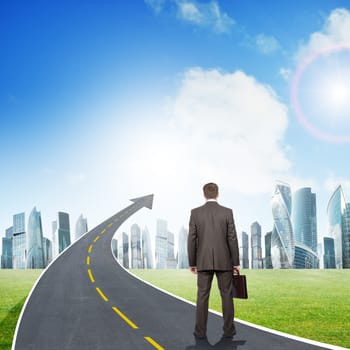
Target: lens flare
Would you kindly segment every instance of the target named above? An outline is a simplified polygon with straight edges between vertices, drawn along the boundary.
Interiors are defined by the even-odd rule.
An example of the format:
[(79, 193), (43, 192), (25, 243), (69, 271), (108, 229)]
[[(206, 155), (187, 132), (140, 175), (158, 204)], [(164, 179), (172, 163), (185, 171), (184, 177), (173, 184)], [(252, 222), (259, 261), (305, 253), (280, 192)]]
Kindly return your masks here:
[[(299, 121), (305, 129), (317, 137), (329, 142), (342, 143), (350, 143), (350, 134), (345, 133), (339, 134), (332, 132), (332, 128), (320, 127), (315, 120), (312, 119), (310, 111), (317, 115), (319, 111), (318, 119), (321, 123), (322, 113), (325, 114), (328, 119), (329, 124), (333, 126), (345, 122), (348, 128), (350, 124), (350, 63), (343, 67), (339, 64), (338, 60), (334, 57), (334, 62), (330, 60), (334, 56), (346, 53), (350, 54), (350, 47), (346, 46), (336, 46), (313, 53), (305, 58), (298, 67), (292, 80), (291, 89), (291, 100), (294, 111)], [(321, 58), (328, 61), (328, 66), (332, 67), (331, 71), (329, 72), (321, 67), (317, 72), (312, 75), (309, 73), (316, 64)], [(304, 89), (302, 79), (308, 75), (313, 76), (310, 90)], [(309, 98), (310, 106), (306, 106), (304, 102)]]

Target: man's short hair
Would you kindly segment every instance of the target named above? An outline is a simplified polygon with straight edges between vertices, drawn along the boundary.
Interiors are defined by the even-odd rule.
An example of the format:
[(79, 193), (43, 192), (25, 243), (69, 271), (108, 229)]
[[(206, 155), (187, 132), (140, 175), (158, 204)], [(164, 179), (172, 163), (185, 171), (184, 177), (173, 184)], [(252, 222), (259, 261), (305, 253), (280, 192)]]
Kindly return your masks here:
[(203, 188), (204, 195), (206, 199), (214, 199), (218, 197), (218, 185), (217, 185), (214, 183), (208, 183), (204, 185)]

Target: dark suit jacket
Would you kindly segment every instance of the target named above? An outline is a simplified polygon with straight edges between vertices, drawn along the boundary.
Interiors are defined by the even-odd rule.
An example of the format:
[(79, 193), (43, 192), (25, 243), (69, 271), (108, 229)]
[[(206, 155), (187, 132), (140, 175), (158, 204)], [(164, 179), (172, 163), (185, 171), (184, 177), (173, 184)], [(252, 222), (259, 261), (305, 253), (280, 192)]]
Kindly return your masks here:
[(189, 266), (196, 266), (198, 271), (209, 270), (232, 270), (233, 266), (239, 266), (239, 251), (236, 231), (234, 222), (232, 209), (226, 208), (213, 201), (209, 201), (202, 206), (192, 210), (189, 225), (188, 248)]

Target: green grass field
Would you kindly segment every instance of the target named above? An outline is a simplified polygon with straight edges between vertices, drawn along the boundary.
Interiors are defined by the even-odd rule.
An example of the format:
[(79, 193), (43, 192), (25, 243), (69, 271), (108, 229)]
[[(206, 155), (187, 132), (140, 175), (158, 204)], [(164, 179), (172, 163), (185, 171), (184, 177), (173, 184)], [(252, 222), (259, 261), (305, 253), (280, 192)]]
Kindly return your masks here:
[[(350, 348), (350, 270), (246, 270), (249, 294), (249, 300), (235, 300), (235, 309), (237, 318), (282, 331), (315, 340)], [(0, 270), (0, 350), (10, 350), (17, 320), (26, 297), (41, 271), (37, 270)], [(195, 302), (196, 286), (196, 277), (186, 270), (132, 270), (132, 272), (144, 279), (160, 287), (189, 300)], [(215, 282), (214, 282), (210, 300), (210, 309), (220, 311), (221, 307), (219, 293)]]
[[(247, 275), (249, 300), (235, 300), (235, 316), (240, 319), (295, 335), (344, 347), (350, 347), (350, 270), (246, 270), (241, 272)], [(134, 274), (172, 293), (194, 302), (196, 294), (196, 277), (187, 270), (131, 270)], [(210, 300), (210, 308), (217, 311), (221, 312), (221, 302), (217, 286), (214, 279)]]
[(30, 290), (41, 272), (41, 270), (0, 270), (0, 350), (11, 350), (12, 340), (18, 318), (26, 298)]

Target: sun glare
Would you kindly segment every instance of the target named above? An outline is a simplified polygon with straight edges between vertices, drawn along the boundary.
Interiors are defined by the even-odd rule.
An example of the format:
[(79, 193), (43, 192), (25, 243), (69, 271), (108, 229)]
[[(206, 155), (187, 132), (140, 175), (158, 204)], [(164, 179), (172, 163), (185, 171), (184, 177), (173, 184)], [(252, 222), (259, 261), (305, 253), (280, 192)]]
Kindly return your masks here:
[(350, 90), (348, 85), (343, 82), (335, 82), (334, 84), (330, 86), (329, 94), (330, 100), (335, 106), (335, 107), (339, 107), (348, 103), (350, 99)]

